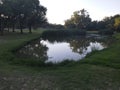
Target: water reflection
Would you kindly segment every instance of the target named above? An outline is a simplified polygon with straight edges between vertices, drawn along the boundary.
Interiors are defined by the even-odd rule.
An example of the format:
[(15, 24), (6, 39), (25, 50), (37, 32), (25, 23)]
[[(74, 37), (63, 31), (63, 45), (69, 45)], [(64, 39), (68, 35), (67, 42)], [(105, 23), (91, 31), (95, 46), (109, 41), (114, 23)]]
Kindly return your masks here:
[(44, 45), (43, 45), (38, 41), (40, 40), (37, 40), (25, 46), (19, 50), (17, 54), (20, 56), (18, 57), (29, 58), (27, 57), (31, 58), (35, 58), (37, 60), (47, 60), (48, 59), (47, 54), (47, 52), (48, 48)]
[(21, 49), (18, 51), (18, 55), (22, 57), (28, 57), (35, 58), (37, 60), (45, 60), (46, 64), (48, 62), (59, 63), (57, 62), (62, 62), (64, 60), (75, 60), (75, 61), (79, 60), (83, 58), (89, 53), (95, 50), (101, 50), (105, 48), (106, 46), (107, 48), (107, 44), (103, 43), (101, 40), (97, 40), (93, 38), (89, 38), (88, 40), (88, 38), (78, 37), (75, 37), (71, 38), (59, 38), (53, 39), (55, 38), (48, 39), (44, 39), (42, 38), (38, 40), (34, 41), (29, 44), (25, 46)]

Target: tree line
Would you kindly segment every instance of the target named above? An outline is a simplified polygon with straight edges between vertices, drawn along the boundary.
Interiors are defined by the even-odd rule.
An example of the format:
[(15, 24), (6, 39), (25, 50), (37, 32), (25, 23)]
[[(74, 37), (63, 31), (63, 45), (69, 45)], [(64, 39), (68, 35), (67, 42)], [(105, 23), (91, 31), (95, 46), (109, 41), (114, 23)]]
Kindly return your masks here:
[(9, 28), (12, 28), (13, 33), (15, 31), (15, 27), (16, 28), (20, 29), (21, 34), (23, 33), (23, 29), (26, 28), (30, 29), (29, 30), (29, 33), (32, 33), (31, 29), (32, 31), (32, 27), (33, 28), (40, 26), (44, 23), (47, 22), (46, 13), (47, 9), (43, 6), (41, 5), (39, 0), (0, 0), (0, 31), (2, 35), (3, 33), (5, 28), (8, 28), (9, 31)]
[(74, 12), (70, 19), (65, 20), (65, 27), (68, 28), (75, 28), (79, 29), (92, 30), (104, 30), (102, 29), (106, 30), (104, 29), (110, 30), (114, 30), (120, 32), (120, 15), (118, 14), (113, 16), (107, 17), (106, 16), (103, 20), (99, 21), (92, 21), (92, 19), (90, 17), (89, 12), (88, 14), (87, 10), (83, 9), (82, 10), (76, 11)]

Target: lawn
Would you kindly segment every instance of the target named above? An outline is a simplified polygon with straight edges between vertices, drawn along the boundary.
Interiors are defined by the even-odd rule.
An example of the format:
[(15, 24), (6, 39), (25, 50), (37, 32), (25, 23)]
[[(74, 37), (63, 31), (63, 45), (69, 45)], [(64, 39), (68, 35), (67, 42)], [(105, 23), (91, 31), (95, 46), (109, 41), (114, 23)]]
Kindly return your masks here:
[(108, 48), (99, 52), (94, 52), (89, 55), (84, 59), (78, 62), (72, 62), (67, 64), (63, 64), (54, 66), (32, 66), (24, 64), (17, 64), (13, 63), (14, 59), (16, 60), (20, 60), (19, 58), (15, 57), (15, 55), (10, 51), (12, 51), (19, 47), (23, 45), (27, 42), (31, 40), (39, 37), (41, 33), (41, 31), (36, 31), (31, 34), (27, 34), (27, 33), (20, 35), (22, 34), (16, 33), (7, 33), (3, 36), (0, 36), (0, 90), (120, 90), (120, 41), (120, 34), (117, 34), (112, 37), (116, 37), (116, 41)]

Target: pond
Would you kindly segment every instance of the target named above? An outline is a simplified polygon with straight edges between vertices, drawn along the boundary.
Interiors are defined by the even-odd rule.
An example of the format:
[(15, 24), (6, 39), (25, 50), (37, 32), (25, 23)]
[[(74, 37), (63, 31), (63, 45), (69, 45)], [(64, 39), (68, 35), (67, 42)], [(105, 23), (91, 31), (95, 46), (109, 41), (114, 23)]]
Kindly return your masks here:
[(72, 60), (77, 61), (83, 59), (85, 56), (93, 51), (98, 50), (102, 50), (107, 47), (108, 47), (109, 43), (110, 43), (109, 40), (106, 40), (102, 38), (91, 37), (87, 38), (89, 37), (71, 37), (61, 38), (55, 37), (57, 38), (41, 38), (37, 40), (33, 41), (27, 45), (23, 47), (19, 50), (18, 49), (17, 54), (19, 57), (28, 58), (34, 58), (36, 60), (44, 60), (46, 64), (47, 63), (50, 62), (55, 63), (59, 63), (65, 60)]

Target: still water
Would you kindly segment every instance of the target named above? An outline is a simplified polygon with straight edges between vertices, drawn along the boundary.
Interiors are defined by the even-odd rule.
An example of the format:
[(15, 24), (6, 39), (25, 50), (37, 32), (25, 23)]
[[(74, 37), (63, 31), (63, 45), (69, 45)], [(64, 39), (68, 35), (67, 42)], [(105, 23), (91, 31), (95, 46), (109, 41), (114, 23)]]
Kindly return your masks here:
[(18, 51), (18, 54), (20, 57), (29, 58), (27, 57), (31, 58), (35, 58), (35, 60), (43, 60), (47, 63), (48, 62), (57, 63), (61, 62), (65, 60), (72, 60), (77, 61), (84, 58), (85, 56), (93, 51), (97, 50), (101, 50), (107, 47), (108, 46), (107, 44), (109, 43), (105, 42), (104, 42), (100, 39), (93, 38), (79, 37), (74, 37), (70, 38), (57, 38), (45, 39), (41, 38), (30, 43), (22, 48)]

